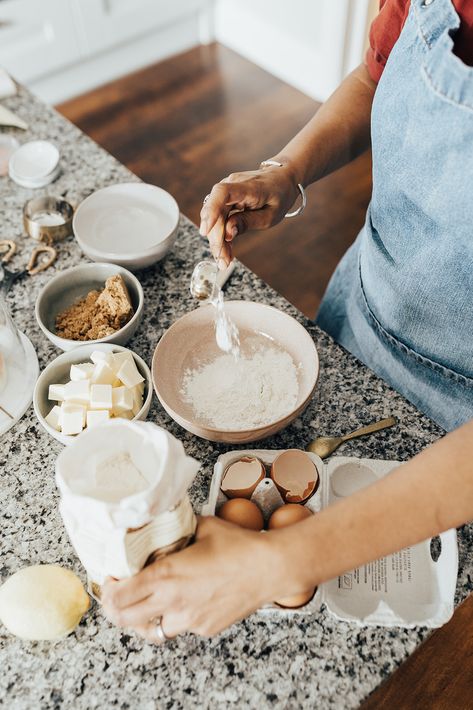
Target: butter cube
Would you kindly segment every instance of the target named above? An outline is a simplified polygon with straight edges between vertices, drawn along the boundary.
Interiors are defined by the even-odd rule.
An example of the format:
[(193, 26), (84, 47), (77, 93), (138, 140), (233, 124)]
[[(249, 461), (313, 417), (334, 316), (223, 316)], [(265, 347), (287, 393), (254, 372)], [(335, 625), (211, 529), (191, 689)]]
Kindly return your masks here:
[(61, 429), (62, 433), (66, 435), (74, 435), (82, 432), (84, 425), (84, 412), (85, 408), (79, 405), (77, 406), (69, 406), (61, 408), (61, 417), (60, 415)]
[(87, 407), (84, 405), (74, 402), (63, 402), (61, 407), (60, 422), (62, 426), (62, 417), (64, 413), (73, 412), (81, 412), (82, 416), (82, 424), (85, 428), (86, 419)]
[(112, 410), (112, 388), (111, 384), (91, 384), (90, 403), (91, 409), (99, 410), (103, 409)]
[(112, 388), (112, 413), (115, 415), (119, 415), (125, 411), (131, 411), (133, 407), (133, 391), (123, 386)]
[(105, 362), (109, 367), (113, 367), (114, 358), (114, 354), (111, 352), (96, 350), (98, 351), (93, 351), (90, 357), (91, 361), (96, 365), (100, 362)]
[(122, 418), (126, 419), (131, 420), (134, 418), (133, 412), (131, 410), (129, 411), (122, 411), (120, 414), (116, 415), (118, 418)]
[(123, 383), (126, 387), (131, 388), (139, 384), (145, 380), (140, 374), (137, 369), (134, 361), (127, 359), (122, 364), (117, 372), (117, 376)]
[(141, 382), (137, 385), (136, 384), (136, 388), (140, 393), (143, 396), (145, 388), (145, 381)]
[(100, 361), (94, 366), (94, 370), (91, 376), (90, 380), (91, 384), (111, 385), (115, 382), (116, 376), (114, 372), (110, 366), (104, 361)]
[(131, 351), (127, 350), (113, 354), (113, 368), (116, 373), (125, 361), (129, 360), (134, 361)]
[(82, 363), (80, 364), (72, 364), (70, 370), (70, 377), (71, 381), (80, 381), (85, 380), (90, 378), (94, 370), (94, 365), (91, 363)]
[(48, 397), (49, 400), (58, 401), (64, 401), (64, 396), (65, 384), (52, 384), (49, 386)]
[(62, 430), (61, 429), (60, 419), (61, 411), (61, 407), (55, 405), (50, 411), (46, 417), (45, 416), (45, 421), (53, 428), (58, 431)]
[(141, 409), (143, 405), (143, 397), (144, 383), (140, 383), (132, 389), (133, 399), (133, 403), (132, 412), (135, 417)]
[(87, 418), (86, 422), (88, 428), (98, 425), (108, 420), (110, 415), (108, 410), (89, 410), (87, 413)]
[(72, 402), (82, 404), (88, 404), (90, 396), (90, 385), (88, 380), (83, 380), (79, 381), (70, 381), (65, 385), (64, 394), (64, 400), (67, 402)]

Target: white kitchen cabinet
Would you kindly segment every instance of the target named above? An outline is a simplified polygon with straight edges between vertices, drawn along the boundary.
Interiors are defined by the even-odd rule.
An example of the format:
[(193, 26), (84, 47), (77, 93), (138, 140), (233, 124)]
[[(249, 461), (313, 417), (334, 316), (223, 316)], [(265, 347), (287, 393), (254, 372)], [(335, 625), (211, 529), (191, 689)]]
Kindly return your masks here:
[(210, 19), (213, 0), (0, 0), (0, 66), (4, 66), (15, 78), (26, 84), (48, 102), (57, 103), (134, 70), (195, 46), (212, 38), (207, 30), (212, 24)]
[(4, 66), (19, 80), (25, 82), (33, 80), (37, 77), (79, 60), (82, 56), (70, 3), (66, 0), (3, 0), (0, 4), (0, 65)]
[(83, 46), (87, 48), (88, 53), (102, 52), (121, 43), (128, 42), (140, 36), (151, 32), (157, 28), (171, 24), (192, 13), (197, 13), (205, 3), (199, 0), (72, 0), (78, 28)]

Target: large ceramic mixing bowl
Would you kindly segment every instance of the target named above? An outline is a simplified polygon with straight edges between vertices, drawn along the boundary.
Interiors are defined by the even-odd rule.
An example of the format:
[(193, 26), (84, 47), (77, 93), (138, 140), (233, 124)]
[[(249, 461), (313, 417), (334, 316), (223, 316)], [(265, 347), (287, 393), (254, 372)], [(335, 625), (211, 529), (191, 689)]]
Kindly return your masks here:
[(155, 350), (152, 365), (152, 375), (154, 387), (161, 404), (171, 417), (185, 429), (198, 436), (213, 441), (238, 444), (259, 440), (272, 435), (281, 430), (303, 412), (312, 397), (318, 379), (319, 361), (315, 344), (306, 329), (289, 315), (270, 306), (244, 301), (230, 301), (225, 304), (226, 311), (242, 332), (250, 332), (269, 336), (281, 348), (289, 353), (298, 367), (299, 389), (296, 405), (281, 419), (270, 421), (256, 428), (245, 427), (234, 430), (219, 429), (208, 425), (194, 416), (191, 406), (185, 402), (181, 392), (184, 372), (197, 351), (202, 361), (209, 360), (217, 355), (214, 324), (215, 310), (211, 305), (201, 307), (181, 317), (164, 333)]

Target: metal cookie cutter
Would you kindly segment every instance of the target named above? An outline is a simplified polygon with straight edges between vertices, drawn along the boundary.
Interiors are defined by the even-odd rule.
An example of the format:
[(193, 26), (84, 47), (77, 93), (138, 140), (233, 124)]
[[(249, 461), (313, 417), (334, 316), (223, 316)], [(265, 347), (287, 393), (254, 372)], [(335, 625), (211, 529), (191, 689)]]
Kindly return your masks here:
[(66, 200), (62, 198), (51, 196), (41, 196), (43, 197), (34, 198), (26, 202), (23, 209), (23, 224), (26, 232), (29, 236), (38, 241), (43, 242), (51, 246), (53, 242), (62, 240), (72, 233), (72, 221), (74, 210), (71, 204)]

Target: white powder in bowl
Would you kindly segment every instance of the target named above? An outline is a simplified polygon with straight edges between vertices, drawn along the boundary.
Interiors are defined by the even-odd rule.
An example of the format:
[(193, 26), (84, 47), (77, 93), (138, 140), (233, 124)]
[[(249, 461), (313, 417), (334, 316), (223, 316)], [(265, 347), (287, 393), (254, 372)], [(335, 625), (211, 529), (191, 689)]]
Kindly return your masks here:
[(209, 363), (185, 371), (181, 393), (185, 401), (191, 405), (195, 416), (204, 421), (210, 426), (223, 430), (243, 430), (269, 424), (289, 414), (294, 408), (297, 402), (299, 386), (296, 366), (290, 354), (273, 346), (260, 346), (250, 354), (242, 354), (237, 360), (230, 354), (222, 354)]

